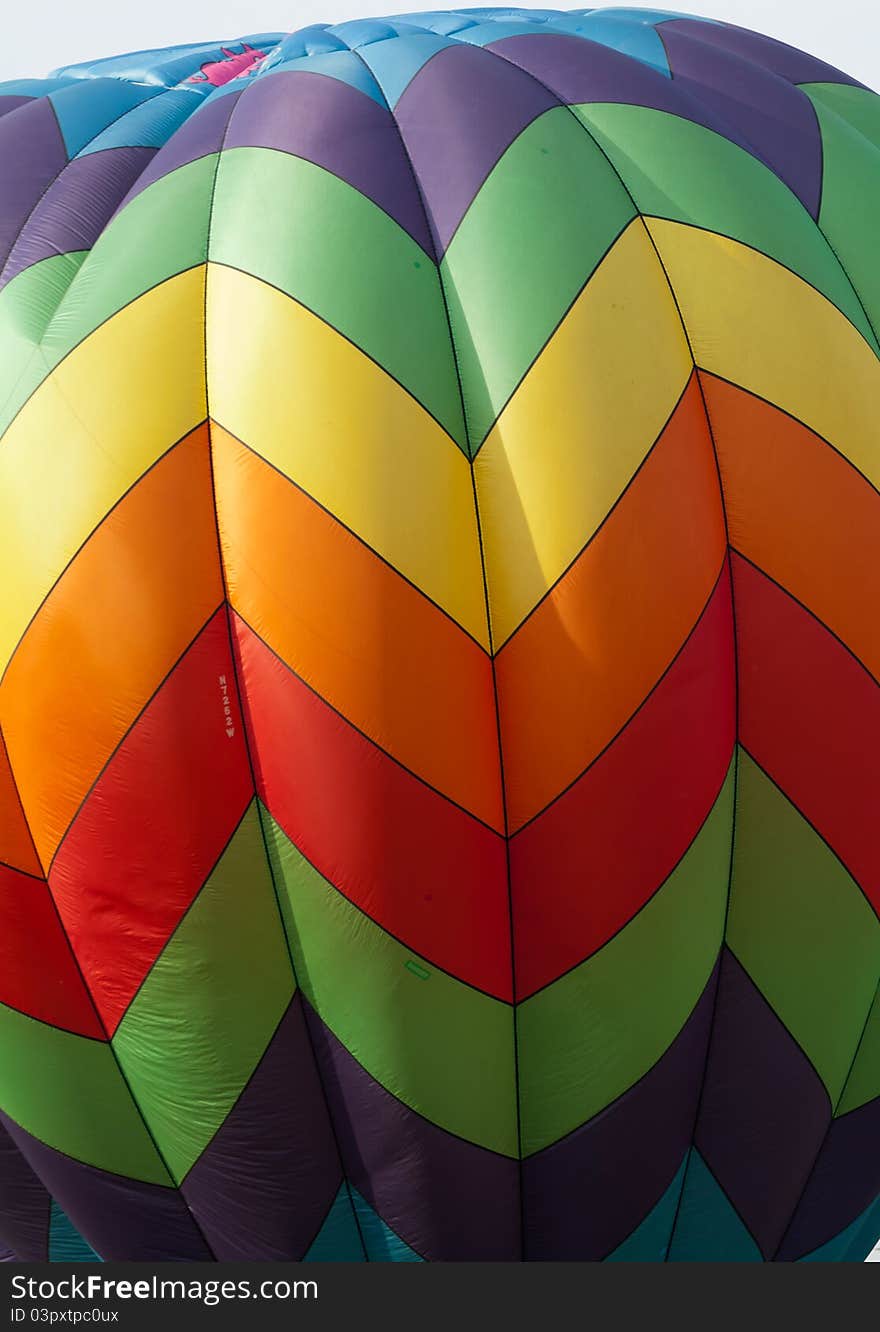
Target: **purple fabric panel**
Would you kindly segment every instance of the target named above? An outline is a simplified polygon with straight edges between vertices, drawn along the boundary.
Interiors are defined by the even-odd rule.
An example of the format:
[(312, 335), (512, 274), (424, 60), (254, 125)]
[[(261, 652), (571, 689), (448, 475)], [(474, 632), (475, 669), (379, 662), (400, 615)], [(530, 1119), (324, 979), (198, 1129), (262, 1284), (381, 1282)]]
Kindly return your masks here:
[(604, 1258), (632, 1233), (662, 1195), (678, 1169), (691, 1141), (712, 1015), (718, 970), (716, 966), (690, 1018), (659, 1061), (627, 1092), (588, 1123), (523, 1163), (523, 1181), (527, 1260), (597, 1261)]
[(298, 995), (292, 1002), (251, 1079), (230, 1114), (183, 1183), (182, 1192), (219, 1261), (277, 1261), (301, 1259), (314, 1238), (342, 1182), (341, 1167)]
[[(704, 44), (688, 33), (672, 31), (666, 40), (671, 60), (675, 60), (675, 77), (671, 80), (645, 64), (586, 39), (549, 33), (509, 37), (487, 47), (531, 73), (567, 104), (606, 102), (640, 105), (676, 114), (715, 131), (762, 160), (792, 188), (815, 215), (821, 183), (821, 143), (815, 114), (807, 96), (778, 76), (720, 48)], [(696, 30), (712, 25), (694, 24)], [(662, 25), (664, 35), (671, 25)]]
[[(432, 57), (412, 79), (397, 104), (394, 112), (430, 215), (438, 253), (443, 253), (460, 221), (492, 168), (512, 142), (535, 118), (558, 103), (557, 99), (532, 79), (482, 48), (465, 45), (447, 47)], [(362, 53), (369, 62), (369, 47)]]
[(262, 146), (288, 152), (322, 166), (371, 199), (412, 236), (427, 253), (433, 253), (425, 213), (399, 133), (391, 113), (371, 98), (341, 80), (305, 71), (283, 71), (256, 81), (248, 87), (233, 115), (226, 146)]
[(458, 1138), (437, 1127), (397, 1100), (360, 1066), (306, 1003), (305, 1009), (346, 1172), (353, 1185), (388, 1225), (424, 1259), (445, 1261), (516, 1261), (520, 1256), (519, 1170), (517, 1162)]
[(723, 133), (722, 124), (681, 87), (651, 67), (618, 51), (587, 39), (549, 32), (507, 37), (486, 47), (499, 57), (514, 64), (550, 89), (565, 104), (608, 102), (638, 105), (666, 111), (695, 121)]
[(775, 39), (737, 26), (725, 24), (707, 24), (693, 19), (677, 19), (660, 25), (657, 30), (665, 45), (670, 35), (678, 33), (693, 36), (704, 42), (757, 64), (792, 83), (821, 82), (833, 82), (863, 87), (859, 82), (832, 66), (808, 54)]
[(832, 1113), (828, 1095), (812, 1065), (731, 952), (725, 951), (721, 969), (717, 1009), (695, 1144), (768, 1259), (777, 1248), (823, 1140)]
[(68, 161), (65, 146), (51, 103), (46, 97), (31, 101), (0, 119), (0, 159), (4, 163), (3, 186), (0, 196), (0, 273), (20, 231), (37, 202)]
[(844, 1230), (865, 1211), (880, 1194), (880, 1097), (833, 1121), (809, 1181), (777, 1254), (780, 1260), (791, 1261), (811, 1252)]
[(48, 1193), (25, 1160), (9, 1133), (0, 1125), (0, 1245), (9, 1251), (11, 1261), (28, 1262), (48, 1262), (48, 1241), (51, 1201)]
[(0, 1119), (28, 1162), (79, 1232), (103, 1259), (122, 1261), (210, 1261), (213, 1255), (206, 1245), (181, 1195), (177, 1190), (122, 1177), (72, 1159), (37, 1140), (1, 1112)]
[(73, 159), (50, 186), (32, 212), (12, 249), (2, 275), (2, 285), (24, 269), (50, 256), (91, 248), (107, 224), (119, 202), (154, 156), (155, 149), (143, 147), (117, 147)]
[(5, 115), (34, 100), (33, 97), (16, 95), (0, 95), (0, 117)]
[(712, 25), (697, 24), (685, 32), (673, 25), (664, 25), (663, 36), (676, 84), (681, 84), (712, 114), (728, 124), (735, 133), (728, 135), (752, 150), (791, 188), (815, 218), (818, 212), (822, 169), (822, 143), (815, 111), (808, 97), (785, 78), (739, 54), (705, 39), (705, 33)]

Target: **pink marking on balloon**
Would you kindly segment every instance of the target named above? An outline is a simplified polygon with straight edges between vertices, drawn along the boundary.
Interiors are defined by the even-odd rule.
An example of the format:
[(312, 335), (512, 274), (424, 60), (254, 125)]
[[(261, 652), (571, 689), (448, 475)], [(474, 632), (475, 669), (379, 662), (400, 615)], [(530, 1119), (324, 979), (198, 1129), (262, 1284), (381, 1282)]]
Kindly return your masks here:
[(266, 53), (255, 49), (244, 43), (242, 51), (235, 52), (226, 48), (220, 48), (225, 59), (201, 64), (200, 73), (190, 76), (187, 82), (208, 82), (215, 86), (221, 86), (237, 77), (254, 73), (259, 64), (266, 58)]

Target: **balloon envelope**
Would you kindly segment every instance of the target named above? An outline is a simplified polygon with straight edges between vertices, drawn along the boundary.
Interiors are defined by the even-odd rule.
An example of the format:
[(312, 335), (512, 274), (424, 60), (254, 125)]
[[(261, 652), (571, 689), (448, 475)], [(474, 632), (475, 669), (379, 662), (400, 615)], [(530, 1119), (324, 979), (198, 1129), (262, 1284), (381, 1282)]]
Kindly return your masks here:
[(873, 93), (814, 57), (730, 25), (658, 12), (507, 10), (414, 14), (119, 56), (0, 87), (0, 897), (0, 1245), (17, 1259), (746, 1260), (863, 1258), (880, 1232), (880, 839), (879, 265), (880, 104)]

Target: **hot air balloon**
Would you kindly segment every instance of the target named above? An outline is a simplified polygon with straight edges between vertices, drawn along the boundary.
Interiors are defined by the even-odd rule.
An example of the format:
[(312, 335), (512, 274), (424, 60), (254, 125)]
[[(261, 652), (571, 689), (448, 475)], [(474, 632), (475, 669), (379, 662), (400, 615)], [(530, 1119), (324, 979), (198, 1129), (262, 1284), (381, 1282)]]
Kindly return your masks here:
[(880, 1234), (880, 626), (880, 279), (874, 223), (880, 209), (880, 101), (823, 61), (738, 27), (659, 11), (475, 9), (356, 21), (100, 60), (0, 87), (0, 963), (0, 1246), (13, 1258), (341, 1260), (835, 1260), (863, 1258)]

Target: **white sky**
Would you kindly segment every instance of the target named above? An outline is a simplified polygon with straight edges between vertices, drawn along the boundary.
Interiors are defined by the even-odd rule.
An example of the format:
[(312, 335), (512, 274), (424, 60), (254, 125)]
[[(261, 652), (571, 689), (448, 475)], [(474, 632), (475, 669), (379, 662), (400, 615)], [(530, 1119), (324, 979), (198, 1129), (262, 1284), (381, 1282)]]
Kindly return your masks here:
[[(123, 52), (185, 42), (235, 38), (248, 32), (289, 31), (316, 22), (332, 22), (369, 14), (453, 7), (453, 3), (410, 0), (387, 4), (382, 0), (281, 0), (150, 0), (142, 4), (132, 0), (11, 0), (3, 21), (4, 38), (0, 47), (0, 79), (42, 75), (57, 66)], [(876, 0), (710, 0), (657, 0), (656, 7), (724, 19), (775, 36), (826, 60), (873, 87), (880, 89), (880, 2)], [(584, 7), (562, 2), (560, 8)]]
[[(454, 7), (454, 0), (400, 0), (399, 5), (350, 0), (150, 0), (142, 5), (129, 0), (13, 0), (4, 20), (4, 39), (0, 48), (0, 80), (44, 74), (60, 65), (140, 49), (196, 41), (233, 39), (251, 32), (289, 31), (317, 22), (331, 23), (359, 16)], [(822, 58), (880, 91), (880, 0), (742, 0), (658, 0), (654, 7), (723, 19), (764, 32)], [(561, 3), (558, 8), (580, 8), (584, 5)], [(880, 1262), (880, 1245), (871, 1258)]]

